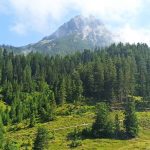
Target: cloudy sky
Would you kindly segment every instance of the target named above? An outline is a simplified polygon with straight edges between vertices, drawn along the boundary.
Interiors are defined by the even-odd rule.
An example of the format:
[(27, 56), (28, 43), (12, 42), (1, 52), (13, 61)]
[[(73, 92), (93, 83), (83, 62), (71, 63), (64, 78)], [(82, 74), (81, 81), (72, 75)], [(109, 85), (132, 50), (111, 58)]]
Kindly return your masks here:
[(8, 44), (12, 45), (17, 46), (25, 45), (31, 43), (36, 42), (45, 36), (51, 34), (55, 30), (62, 24), (67, 21), (71, 18), (77, 15), (81, 14), (85, 16), (93, 15), (103, 21), (106, 26), (112, 31), (116, 33), (121, 33), (121, 40), (124, 42), (136, 43), (137, 42), (144, 42), (150, 44), (150, 0), (0, 0), (0, 44)]

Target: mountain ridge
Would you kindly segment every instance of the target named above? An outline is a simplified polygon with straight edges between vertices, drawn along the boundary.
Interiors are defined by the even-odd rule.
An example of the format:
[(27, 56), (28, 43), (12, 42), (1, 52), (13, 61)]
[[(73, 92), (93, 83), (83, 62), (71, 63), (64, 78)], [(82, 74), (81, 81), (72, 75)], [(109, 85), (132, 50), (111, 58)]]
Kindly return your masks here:
[(84, 16), (79, 15), (72, 18), (67, 22), (66, 22), (62, 25), (54, 32), (50, 35), (43, 38), (38, 42), (37, 43), (29, 44), (25, 46), (19, 47), (20, 51), (20, 53), (24, 53), (26, 54), (32, 51), (34, 52), (38, 52), (46, 54), (54, 55), (59, 54), (64, 54), (73, 53), (77, 51), (81, 51), (81, 52), (85, 49), (95, 49), (95, 47), (102, 47), (109, 46), (112, 42), (113, 44), (113, 35), (105, 26), (102, 21), (93, 16), (84, 17)]

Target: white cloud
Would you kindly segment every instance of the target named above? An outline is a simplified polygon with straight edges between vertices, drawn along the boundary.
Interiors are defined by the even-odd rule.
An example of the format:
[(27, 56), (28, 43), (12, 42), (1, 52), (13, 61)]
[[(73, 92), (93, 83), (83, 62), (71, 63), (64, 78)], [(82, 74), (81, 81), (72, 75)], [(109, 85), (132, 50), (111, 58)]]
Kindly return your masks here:
[[(82, 14), (87, 15), (91, 14), (95, 15), (99, 17), (103, 20), (107, 22), (108, 21), (117, 21), (122, 22), (126, 20), (127, 18), (135, 16), (139, 10), (141, 3), (142, 0), (130, 0), (99, 0), (47, 0), (8, 0), (10, 4), (12, 12), (16, 19), (14, 25), (15, 26), (20, 26), (20, 24), (25, 24), (23, 25), (27, 27), (21, 29), (26, 29), (26, 31), (33, 30), (39, 32), (46, 32), (50, 30), (51, 24), (53, 24), (59, 22), (64, 17), (70, 13), (71, 13), (71, 10), (77, 11)], [(18, 27), (13, 27), (16, 28)]]
[(145, 28), (136, 29), (132, 27), (128, 24), (126, 25), (119, 30), (118, 31), (120, 34), (121, 35), (119, 40), (122, 40), (120, 41), (127, 43), (125, 42), (135, 43), (139, 43), (137, 42), (143, 43), (147, 43), (150, 47), (150, 29), (143, 29)]
[[(12, 12), (16, 19), (14, 26), (19, 26), (22, 24), (26, 27), (25, 28), (21, 28), (27, 30), (23, 32), (30, 31), (34, 31), (44, 33), (51, 29), (49, 28), (58, 21), (63, 17), (64, 17), (68, 5), (67, 0), (54, 0), (56, 1), (50, 0), (9, 0), (10, 3), (12, 8)], [(15, 28), (17, 27), (13, 27)]]
[(4, 0), (0, 0), (0, 13), (6, 13), (6, 1)]
[(25, 35), (26, 34), (25, 30), (26, 32), (26, 26), (25, 25), (20, 23), (19, 25), (19, 23), (17, 24), (16, 25), (11, 27), (10, 30), (13, 31), (14, 31), (21, 35)]
[(105, 20), (116, 21), (123, 21), (130, 17), (136, 16), (138, 12), (139, 13), (141, 5), (142, 0), (108, 0), (75, 0), (75, 5), (77, 4), (78, 7), (82, 13), (83, 14), (92, 14), (101, 17), (101, 19)]

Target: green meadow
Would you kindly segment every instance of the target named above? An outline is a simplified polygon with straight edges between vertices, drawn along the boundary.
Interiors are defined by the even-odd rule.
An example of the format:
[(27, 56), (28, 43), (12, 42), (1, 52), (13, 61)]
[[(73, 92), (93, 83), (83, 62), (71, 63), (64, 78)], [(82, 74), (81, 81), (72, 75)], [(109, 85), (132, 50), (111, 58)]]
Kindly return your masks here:
[[(65, 107), (57, 109), (57, 113), (58, 115), (54, 121), (52, 121), (44, 123), (37, 123), (35, 127), (31, 128), (28, 127), (28, 120), (25, 121), (21, 123), (7, 128), (8, 131), (6, 137), (11, 140), (14, 140), (21, 148), (21, 150), (31, 150), (32, 148), (34, 139), (36, 135), (37, 129), (39, 127), (43, 127), (47, 128), (50, 134), (53, 135), (53, 138), (49, 140), (49, 150), (68, 150), (72, 148), (70, 146), (71, 140), (68, 139), (68, 134), (74, 131), (75, 127), (76, 128), (80, 131), (85, 128), (90, 128), (93, 122), (95, 117), (94, 112), (94, 107), (90, 106), (90, 107), (83, 106), (85, 107), (80, 106), (78, 109), (78, 107), (73, 110), (70, 114), (66, 114), (67, 111)], [(93, 139), (87, 138), (81, 139), (81, 145), (73, 149), (82, 150), (150, 150), (150, 112), (137, 112), (137, 114), (139, 122), (139, 128), (140, 130), (138, 138), (126, 140), (110, 139)], [(110, 114), (112, 114), (112, 119), (114, 119), (114, 114), (119, 113), (120, 121), (122, 124), (123, 113), (120, 111), (114, 111)]]

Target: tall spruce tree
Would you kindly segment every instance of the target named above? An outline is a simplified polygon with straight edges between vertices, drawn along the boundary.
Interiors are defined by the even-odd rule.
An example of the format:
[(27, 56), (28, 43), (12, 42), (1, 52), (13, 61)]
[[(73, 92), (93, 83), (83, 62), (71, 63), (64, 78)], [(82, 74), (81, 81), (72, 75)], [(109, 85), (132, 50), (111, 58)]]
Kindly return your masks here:
[(35, 113), (33, 111), (32, 114), (30, 116), (30, 122), (29, 127), (34, 127), (36, 123)]
[(32, 92), (33, 90), (33, 84), (31, 74), (32, 74), (31, 69), (32, 68), (28, 65), (26, 65), (25, 69), (24, 67), (23, 76), (23, 88), (25, 92)]
[(65, 79), (62, 79), (62, 81), (60, 83), (58, 96), (59, 98), (59, 104), (62, 105), (66, 102), (66, 90)]
[(101, 96), (102, 97), (104, 91), (103, 87), (104, 89), (104, 73), (103, 66), (101, 62), (96, 62), (93, 67), (94, 77), (94, 96), (93, 94), (94, 98), (95, 98), (99, 100), (100, 100)]
[(118, 138), (119, 138), (121, 129), (120, 128), (120, 124), (119, 115), (117, 113), (115, 116), (115, 137)]
[(95, 121), (92, 126), (92, 133), (94, 137), (98, 138), (102, 138), (111, 137), (113, 134), (113, 124), (109, 119), (109, 107), (105, 104), (107, 103), (102, 103), (104, 102), (100, 103), (97, 106), (96, 120)]
[(74, 71), (72, 75), (72, 78), (73, 82), (72, 80), (73, 92), (73, 99), (75, 103), (77, 103), (81, 101), (82, 99), (83, 89), (82, 82), (80, 78), (80, 75), (78, 71)]
[(127, 136), (130, 138), (134, 138), (134, 137), (138, 136), (138, 130), (139, 132), (138, 124), (138, 120), (136, 114), (135, 105), (134, 101), (129, 100), (126, 105), (125, 108), (125, 113), (124, 111), (125, 117), (124, 124)]

